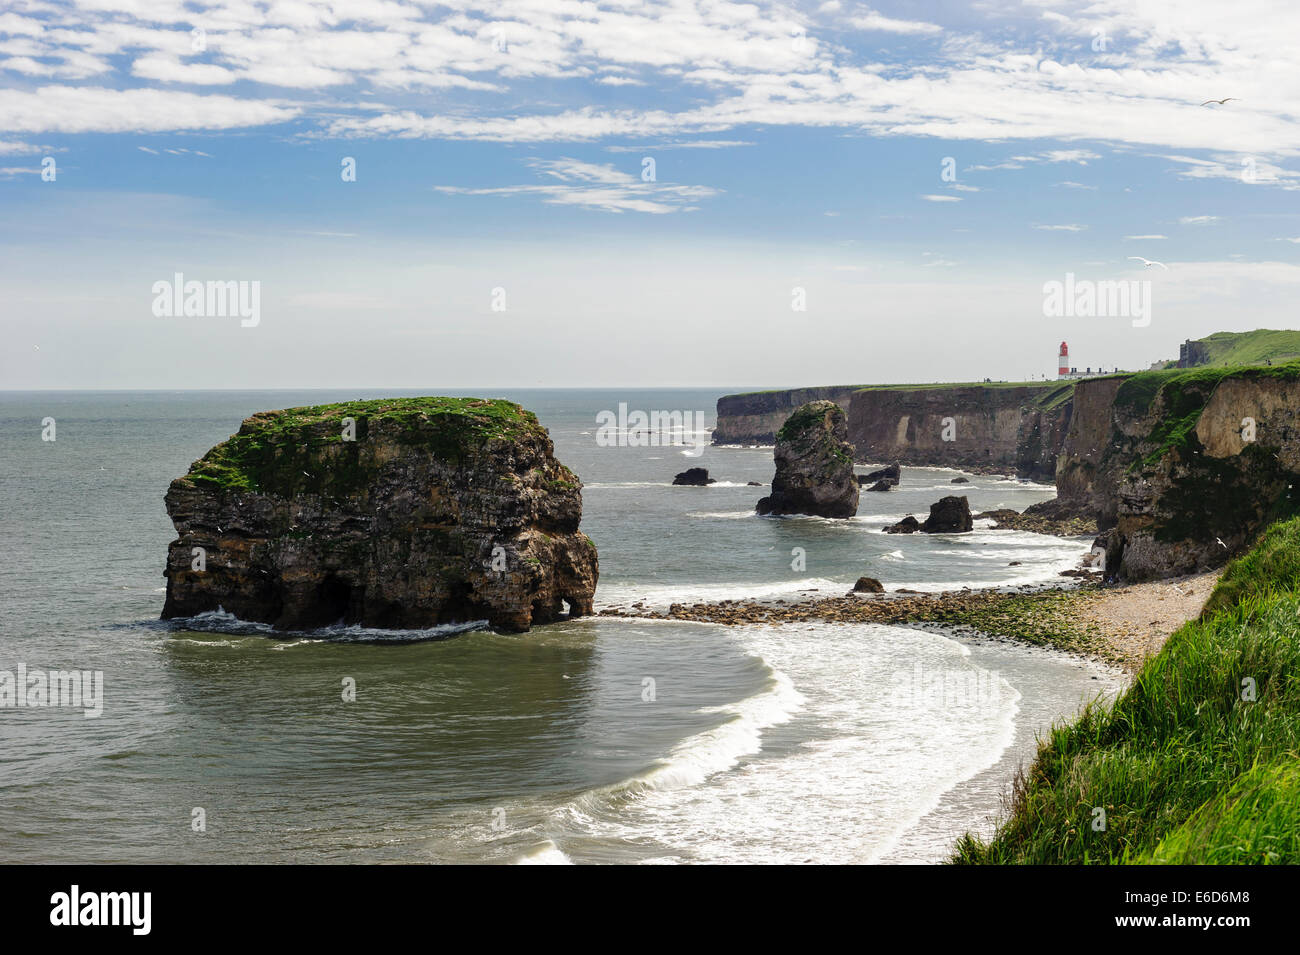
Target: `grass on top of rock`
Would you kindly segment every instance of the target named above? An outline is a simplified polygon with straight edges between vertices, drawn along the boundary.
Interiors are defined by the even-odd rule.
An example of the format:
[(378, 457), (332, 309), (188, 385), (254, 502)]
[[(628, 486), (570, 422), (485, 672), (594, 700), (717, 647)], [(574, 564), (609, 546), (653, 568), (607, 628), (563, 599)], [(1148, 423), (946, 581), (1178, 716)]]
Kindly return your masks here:
[[(534, 414), (511, 402), (498, 399), (435, 397), (407, 397), (344, 402), (257, 413), (245, 421), (235, 435), (208, 451), (204, 457), (193, 464), (187, 477), (199, 485), (225, 490), (248, 492), (270, 487), (322, 491), (327, 485), (336, 492), (351, 489), (367, 478), (360, 450), (373, 428), (395, 429), (398, 440), (422, 444), (442, 459), (457, 460), (494, 438), (513, 439), (542, 430)], [(355, 441), (344, 440), (345, 418), (355, 420)], [(314, 475), (308, 468), (313, 467), (328, 474)]]
[(1134, 684), (1112, 704), (1093, 703), (1071, 724), (1055, 727), (1040, 742), (1036, 760), (1014, 787), (1010, 814), (988, 843), (967, 834), (957, 845), (953, 862), (1020, 864), (1152, 863), (1300, 863), (1300, 594), (1297, 590), (1300, 518), (1273, 526), (1251, 551), (1230, 564), (1199, 619), (1182, 626), (1141, 670)]
[[(791, 440), (799, 433), (811, 427), (819, 426), (832, 413), (831, 409), (825, 406), (818, 407), (819, 402), (813, 402), (797, 408), (786, 420), (776, 435), (779, 440)], [(835, 407), (843, 417), (842, 410)]]

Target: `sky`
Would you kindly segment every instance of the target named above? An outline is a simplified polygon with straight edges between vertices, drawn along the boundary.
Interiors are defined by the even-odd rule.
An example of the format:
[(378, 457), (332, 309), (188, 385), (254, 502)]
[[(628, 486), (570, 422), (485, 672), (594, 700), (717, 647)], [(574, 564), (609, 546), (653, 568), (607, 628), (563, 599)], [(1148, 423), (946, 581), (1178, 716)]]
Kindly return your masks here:
[[(1137, 369), (1177, 355), (1179, 342), (1218, 331), (1292, 327), (1300, 275), (1300, 72), (1294, 60), (1300, 5), (1280, 1), (994, 0), (913, 3), (522, 0), (271, 2), (2, 0), (0, 13), (0, 389), (746, 387), (1053, 377), (1063, 339), (1076, 366)], [(1149, 312), (1045, 314), (1048, 285), (1126, 282)], [(177, 274), (186, 283), (234, 283), (257, 308), (234, 313), (199, 295), (191, 313), (170, 314)]]

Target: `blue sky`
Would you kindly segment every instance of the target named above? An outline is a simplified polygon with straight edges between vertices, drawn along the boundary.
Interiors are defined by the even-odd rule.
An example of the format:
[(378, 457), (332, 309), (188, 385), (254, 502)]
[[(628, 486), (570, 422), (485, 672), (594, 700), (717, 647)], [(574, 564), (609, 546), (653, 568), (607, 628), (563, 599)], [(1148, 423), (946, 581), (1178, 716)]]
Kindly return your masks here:
[[(1210, 331), (1289, 326), (1300, 276), (1298, 76), (1286, 44), (1300, 26), (1300, 12), (1280, 3), (1052, 2), (770, 4), (699, 0), (664, 3), (521, 2), (65, 3), (13, 0), (0, 15), (0, 285), (0, 388), (762, 385), (1050, 376), (1058, 341), (1069, 339), (1077, 363), (1140, 368)], [(1066, 275), (1152, 282), (1152, 323), (1043, 316), (1043, 284)], [(261, 322), (249, 329), (226, 317), (157, 317), (150, 309), (152, 284), (180, 272), (195, 280), (260, 282)], [(340, 178), (343, 157), (356, 159), (356, 182)], [(808, 310), (791, 310), (793, 289), (803, 289)], [(506, 311), (490, 308), (496, 288), (507, 292)]]

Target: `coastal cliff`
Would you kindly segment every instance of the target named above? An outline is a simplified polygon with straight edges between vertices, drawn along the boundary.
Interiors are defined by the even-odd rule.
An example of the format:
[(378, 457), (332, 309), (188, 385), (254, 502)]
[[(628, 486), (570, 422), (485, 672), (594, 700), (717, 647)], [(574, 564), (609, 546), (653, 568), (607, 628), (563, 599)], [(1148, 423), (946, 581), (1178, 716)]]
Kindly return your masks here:
[(1047, 382), (1018, 384), (989, 383), (979, 384), (896, 386), (839, 386), (723, 396), (718, 401), (714, 444), (769, 444), (789, 416), (800, 404), (819, 399), (833, 400), (848, 414), (848, 433), (858, 462), (898, 461), (905, 465), (957, 467), (976, 470), (1012, 471), (1037, 480), (1051, 480), (1056, 470), (1056, 454), (1063, 441), (1069, 420), (1072, 383)]
[(827, 400), (837, 403), (847, 414), (852, 393), (863, 386), (857, 385), (791, 389), (728, 395), (717, 400), (717, 421), (712, 438), (714, 445), (770, 445), (775, 443), (777, 433), (796, 409), (812, 401)]
[(1049, 383), (1017, 385), (1000, 384), (864, 388), (853, 393), (849, 411), (849, 436), (859, 462), (898, 461), (905, 465), (954, 467), (972, 470), (1015, 471), (1025, 477), (1049, 481), (1055, 473), (1057, 452), (1069, 419), (1072, 384)]
[(1268, 367), (1149, 371), (1123, 379), (1103, 379), (1080, 384), (1076, 400), (1078, 427), (1074, 425), (1058, 463), (1058, 493), (1061, 506), (1093, 514), (1104, 532), (1108, 571), (1131, 581), (1167, 577), (1218, 567), (1247, 547), (1267, 524), (1300, 511), (1300, 437), (1300, 363)]
[(406, 398), (354, 402), (260, 413), (244, 421), (238, 433), (212, 449), (171, 485), (164, 500), (179, 537), (169, 546), (164, 619), (223, 609), (242, 619), (294, 630), (339, 622), (383, 628), (419, 628), (485, 619), (497, 629), (515, 632), (561, 617), (566, 603), (571, 616), (589, 615), (599, 569), (594, 544), (580, 532), (581, 483), (555, 456), (550, 438), (533, 414), (508, 401), (460, 398)]

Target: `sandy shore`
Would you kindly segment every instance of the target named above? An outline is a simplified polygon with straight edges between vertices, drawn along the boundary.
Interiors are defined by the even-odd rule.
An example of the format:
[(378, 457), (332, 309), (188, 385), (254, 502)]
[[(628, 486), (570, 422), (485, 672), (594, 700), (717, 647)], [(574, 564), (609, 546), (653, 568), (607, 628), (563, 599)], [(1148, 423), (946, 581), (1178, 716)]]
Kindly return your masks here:
[(1053, 588), (1027, 592), (977, 591), (967, 590), (937, 594), (860, 594), (793, 601), (723, 601), (718, 603), (674, 604), (664, 612), (639, 607), (601, 610), (601, 615), (687, 620), (725, 624), (780, 624), (804, 621), (934, 624), (970, 628), (984, 634), (1010, 638), (1041, 646), (1049, 646), (1119, 665), (1134, 673), (1148, 657), (1158, 652), (1172, 631), (1199, 614), (1220, 573), (1216, 571), (1164, 581), (1114, 586), (1090, 584), (1075, 588)]

